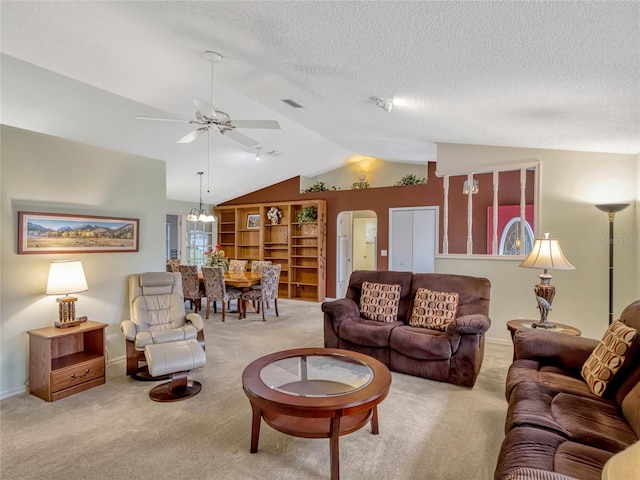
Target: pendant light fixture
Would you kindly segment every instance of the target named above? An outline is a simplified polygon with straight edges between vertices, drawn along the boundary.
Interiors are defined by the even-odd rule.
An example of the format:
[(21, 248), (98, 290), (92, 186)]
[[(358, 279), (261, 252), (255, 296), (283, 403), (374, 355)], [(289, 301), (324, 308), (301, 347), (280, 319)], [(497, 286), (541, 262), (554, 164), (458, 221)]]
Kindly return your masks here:
[(205, 172), (196, 172), (200, 177), (200, 190), (199, 209), (193, 208), (187, 216), (187, 220), (193, 222), (198, 221), (207, 223), (210, 222), (215, 222), (215, 217), (207, 212), (203, 207), (202, 194), (202, 176)]

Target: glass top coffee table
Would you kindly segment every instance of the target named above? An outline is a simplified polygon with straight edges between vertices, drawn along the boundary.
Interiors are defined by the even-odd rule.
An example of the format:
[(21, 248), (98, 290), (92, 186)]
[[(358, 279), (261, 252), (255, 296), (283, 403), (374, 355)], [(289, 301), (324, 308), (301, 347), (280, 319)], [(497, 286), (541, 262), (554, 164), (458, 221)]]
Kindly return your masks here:
[(373, 435), (378, 433), (377, 405), (387, 396), (391, 382), (391, 376), (387, 367), (376, 359), (360, 353), (339, 349), (305, 348), (278, 352), (259, 358), (246, 367), (242, 377), (244, 390), (251, 403), (253, 415), (250, 453), (257, 453), (261, 420), (282, 433), (305, 438), (330, 438), (331, 480), (339, 480), (339, 436), (354, 432), (370, 422)]

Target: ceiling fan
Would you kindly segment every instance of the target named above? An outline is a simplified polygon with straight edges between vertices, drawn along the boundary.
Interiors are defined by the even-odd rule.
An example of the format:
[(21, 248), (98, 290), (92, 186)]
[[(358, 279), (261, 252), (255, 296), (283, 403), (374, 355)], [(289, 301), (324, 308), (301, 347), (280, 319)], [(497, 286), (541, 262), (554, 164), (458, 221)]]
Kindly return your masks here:
[(214, 103), (214, 65), (223, 59), (221, 54), (211, 51), (206, 51), (204, 54), (205, 58), (211, 63), (211, 102), (207, 102), (193, 97), (193, 101), (196, 107), (195, 120), (190, 120), (140, 116), (135, 116), (136, 119), (161, 121), (188, 123), (197, 126), (196, 130), (189, 133), (177, 141), (177, 143), (190, 143), (203, 134), (215, 130), (233, 139), (248, 148), (252, 148), (258, 145), (259, 142), (235, 130), (240, 128), (279, 129), (281, 128), (278, 122), (274, 120), (232, 120), (228, 114), (215, 108)]

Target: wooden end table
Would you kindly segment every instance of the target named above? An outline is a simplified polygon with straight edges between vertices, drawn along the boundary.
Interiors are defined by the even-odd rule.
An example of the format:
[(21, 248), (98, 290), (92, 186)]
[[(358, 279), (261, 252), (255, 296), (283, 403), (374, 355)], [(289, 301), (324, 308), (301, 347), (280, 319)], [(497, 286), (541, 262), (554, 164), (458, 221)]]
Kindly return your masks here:
[[(537, 322), (537, 320), (519, 319), (514, 320), (507, 321), (507, 327), (511, 334), (511, 338), (513, 339), (516, 330), (523, 328), (535, 328), (532, 324)], [(559, 323), (549, 322), (549, 325), (553, 325), (555, 327), (546, 329), (540, 328), (542, 330), (557, 332), (563, 333), (576, 336), (580, 336), (582, 332), (578, 329), (569, 325), (561, 324)]]
[(105, 353), (105, 329), (108, 324), (92, 321), (87, 321), (77, 326), (66, 328), (47, 327), (28, 331), (29, 337), (30, 380), (29, 387), (30, 393), (49, 402), (54, 401), (105, 383), (106, 358)]
[(331, 480), (339, 480), (339, 437), (357, 431), (370, 421), (373, 434), (378, 434), (377, 406), (388, 394), (391, 382), (391, 375), (388, 368), (376, 359), (360, 353), (345, 350), (320, 348), (304, 348), (278, 352), (259, 358), (246, 367), (242, 376), (243, 388), (250, 401), (253, 414), (250, 453), (257, 453), (261, 420), (282, 433), (305, 438), (330, 438)]

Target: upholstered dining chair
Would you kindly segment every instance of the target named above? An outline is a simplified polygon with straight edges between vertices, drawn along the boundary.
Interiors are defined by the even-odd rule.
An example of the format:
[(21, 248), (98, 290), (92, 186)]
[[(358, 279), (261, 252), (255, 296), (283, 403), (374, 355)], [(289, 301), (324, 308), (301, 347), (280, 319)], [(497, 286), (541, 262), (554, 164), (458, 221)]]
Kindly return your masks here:
[(204, 347), (204, 324), (200, 315), (195, 313), (186, 314), (183, 295), (182, 278), (179, 273), (159, 272), (129, 275), (129, 282), (130, 318), (121, 322), (121, 328), (126, 340), (126, 374), (141, 380), (160, 380), (149, 376), (144, 351), (147, 345), (166, 343), (195, 339)]
[(279, 281), (281, 270), (281, 265), (264, 266), (262, 271), (261, 282), (261, 289), (257, 290), (250, 290), (242, 294), (242, 297), (245, 301), (258, 302), (259, 306), (258, 310), (262, 309), (262, 318), (265, 322), (265, 310), (267, 308), (267, 302), (273, 300), (274, 303), (275, 315), (279, 317), (277, 301)]
[(247, 269), (248, 261), (246, 260), (230, 260), (229, 265), (229, 272), (232, 273), (245, 273)]
[(176, 273), (180, 273), (179, 267), (180, 263), (180, 259), (168, 259), (166, 263), (166, 270), (167, 272)]
[(243, 317), (241, 296), (243, 295), (241, 291), (231, 287), (226, 287), (223, 267), (206, 267), (202, 266), (202, 271), (204, 279), (205, 291), (207, 301), (206, 314), (206, 319), (208, 319), (210, 314), (210, 307), (213, 303), (214, 314), (217, 312), (217, 301), (221, 301), (222, 311), (222, 322), (225, 321), (227, 302), (234, 299), (237, 301), (239, 318)]
[(200, 288), (200, 282), (198, 276), (197, 266), (193, 265), (179, 265), (179, 270), (182, 277), (184, 301), (190, 301), (190, 308), (194, 310), (196, 314), (201, 309), (201, 300), (205, 293)]

